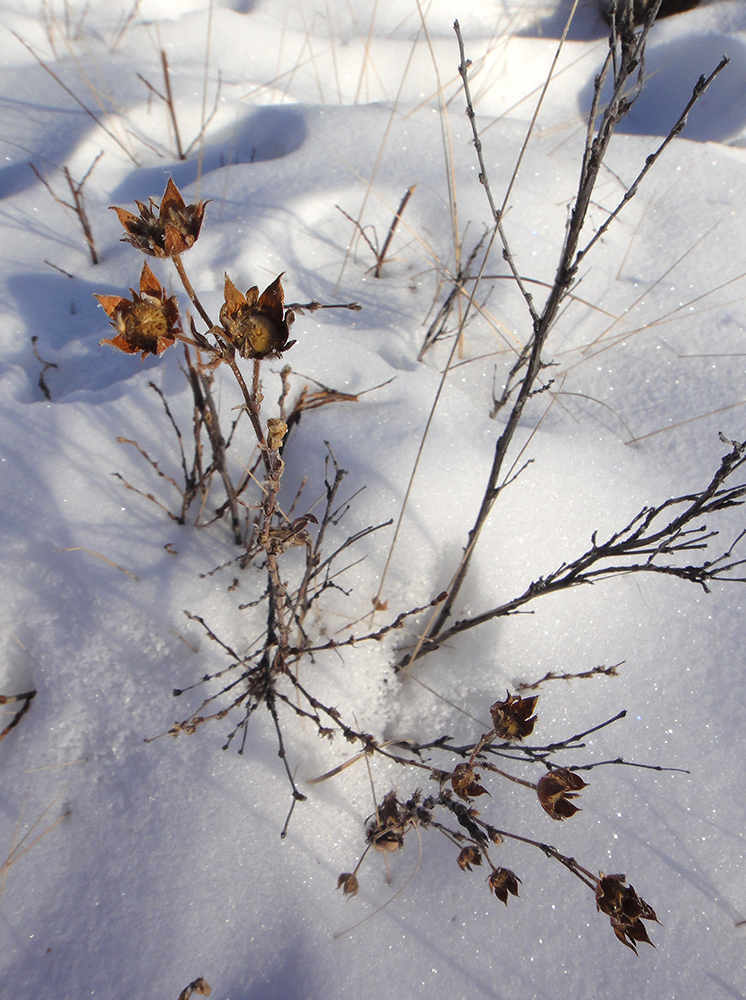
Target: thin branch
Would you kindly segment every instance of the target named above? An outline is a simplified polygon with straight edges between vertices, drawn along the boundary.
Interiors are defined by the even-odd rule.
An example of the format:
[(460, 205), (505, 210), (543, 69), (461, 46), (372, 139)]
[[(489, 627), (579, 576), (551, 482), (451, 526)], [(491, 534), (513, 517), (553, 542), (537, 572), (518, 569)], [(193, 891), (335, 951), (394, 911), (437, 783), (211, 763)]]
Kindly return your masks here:
[(73, 201), (72, 204), (59, 197), (48, 182), (33, 163), (28, 163), (31, 169), (57, 203), (73, 212), (77, 217), (85, 238), (93, 266), (99, 264), (99, 259), (92, 230), (85, 206), (84, 186), (98, 162), (104, 154), (102, 150), (96, 157), (82, 179), (78, 182), (74, 181), (67, 167), (63, 167), (63, 174), (70, 190)]
[(701, 75), (694, 87), (689, 101), (676, 122), (656, 150), (647, 157), (644, 165), (633, 182), (627, 190), (618, 205), (608, 216), (584, 248), (578, 252), (574, 262), (576, 268), (594, 245), (604, 236), (611, 224), (628, 202), (636, 195), (642, 181), (655, 164), (672, 140), (682, 132), (687, 123), (689, 114), (696, 103), (704, 94), (714, 80), (730, 62), (730, 57), (724, 56), (720, 62), (708, 77)]
[(377, 256), (377, 260), (373, 275), (377, 278), (381, 278), (383, 265), (386, 259), (390, 245), (401, 217), (417, 185), (413, 183), (404, 194), (396, 211), (381, 249)]
[[(559, 260), (554, 283), (541, 314), (537, 316), (532, 307), (533, 331), (512, 373), (513, 378), (522, 372), (518, 391), (502, 433), (496, 443), (492, 466), (479, 511), (469, 535), (463, 556), (448, 588), (449, 596), (428, 628), (423, 641), (446, 634), (445, 626), (467, 574), (476, 544), (499, 495), (505, 484), (500, 481), (503, 466), (527, 403), (534, 393), (535, 385), (544, 366), (542, 354), (562, 303), (577, 273), (577, 249), (601, 166), (616, 128), (627, 113), (631, 104), (627, 89), (631, 75), (638, 69), (638, 86), (641, 80), (645, 43), (661, 0), (656, 0), (639, 34), (629, 32), (620, 39), (621, 55), (615, 76), (613, 92), (595, 136), (589, 126), (585, 153), (578, 188)], [(467, 61), (462, 54), (462, 77), (468, 87)], [(600, 92), (601, 80), (597, 78), (595, 91)], [(470, 95), (465, 91), (468, 109), (471, 105)], [(421, 644), (409, 660), (420, 654)], [(506, 258), (511, 255), (505, 246)]]

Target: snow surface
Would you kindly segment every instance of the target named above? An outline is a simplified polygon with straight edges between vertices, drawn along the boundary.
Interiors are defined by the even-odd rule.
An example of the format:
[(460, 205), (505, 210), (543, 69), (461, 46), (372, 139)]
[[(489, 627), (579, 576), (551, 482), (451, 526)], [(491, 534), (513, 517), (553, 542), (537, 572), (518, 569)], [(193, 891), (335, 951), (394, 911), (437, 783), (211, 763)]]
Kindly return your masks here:
[[(415, 357), (456, 264), (444, 143), (452, 156), (458, 232), (466, 256), (489, 219), (458, 82), (454, 15), (462, 22), (492, 188), (502, 197), (569, 6), (489, 0), (345, 0), (101, 3), (6, 0), (1, 18), (107, 126), (105, 134), (10, 32), (2, 32), (0, 395), (2, 411), (2, 568), (0, 695), (37, 689), (30, 711), (1, 744), (0, 861), (28, 831), (24, 847), (68, 809), (67, 817), (6, 869), (0, 908), (0, 983), (13, 1000), (141, 997), (168, 1000), (201, 975), (221, 1000), (470, 998), (729, 998), (744, 997), (744, 794), (743, 597), (739, 585), (717, 585), (709, 596), (688, 583), (634, 576), (535, 602), (533, 612), (474, 630), (418, 664), (407, 683), (393, 676), (394, 641), (348, 650), (304, 668), (316, 691), (378, 737), (478, 739), (491, 703), (519, 681), (625, 661), (618, 677), (544, 685), (536, 735), (548, 743), (628, 710), (626, 719), (597, 734), (573, 763), (616, 757), (689, 770), (690, 774), (609, 767), (591, 771), (580, 814), (560, 827), (520, 788), (492, 781), (489, 816), (502, 827), (552, 842), (593, 870), (625, 873), (660, 916), (638, 958), (619, 945), (586, 888), (536, 851), (509, 841), (494, 853), (524, 881), (507, 909), (486, 890), (483, 872), (461, 873), (451, 844), (431, 831), (390, 858), (391, 883), (379, 856), (365, 859), (358, 898), (343, 899), (335, 880), (358, 859), (374, 800), (362, 762), (320, 785), (304, 784), (355, 752), (341, 737), (328, 745), (291, 717), (284, 719), (289, 761), (308, 800), (294, 812), (287, 840), (279, 836), (291, 800), (268, 713), (253, 716), (245, 756), (220, 750), (231, 720), (204, 726), (192, 737), (144, 743), (198, 706), (200, 694), (170, 695), (224, 664), (217, 649), (182, 612), (197, 612), (229, 643), (246, 650), (261, 624), (237, 606), (256, 597), (261, 577), (208, 572), (235, 554), (225, 525), (180, 527), (111, 472), (173, 504), (169, 489), (118, 436), (134, 439), (171, 474), (179, 470), (174, 440), (149, 379), (163, 388), (183, 429), (192, 410), (176, 351), (143, 363), (98, 344), (109, 328), (92, 294), (126, 294), (142, 266), (107, 206), (160, 195), (170, 173), (189, 199), (212, 198), (201, 238), (184, 262), (209, 311), (219, 310), (224, 270), (242, 289), (284, 273), (289, 301), (361, 302), (362, 312), (320, 312), (299, 317), (287, 362), (301, 375), (353, 394), (389, 381), (358, 401), (307, 413), (288, 443), (283, 499), (288, 504), (304, 476), (309, 499), (321, 492), (326, 439), (345, 470), (347, 495), (363, 487), (339, 532), (396, 517), (448, 348)], [(732, 63), (586, 264), (577, 294), (550, 340), (556, 393), (534, 399), (513, 456), (534, 461), (501, 499), (479, 549), (457, 613), (480, 611), (585, 550), (592, 532), (620, 528), (640, 507), (705, 485), (726, 449), (716, 437), (744, 438), (746, 218), (746, 8), (726, 0), (662, 22), (652, 30), (648, 59), (651, 82), (611, 149), (588, 224), (600, 224), (687, 99), (696, 80), (728, 52)], [(500, 384), (528, 327), (526, 308), (508, 281), (491, 281), (482, 319), (467, 327), (463, 357), (447, 379), (382, 596), (393, 613), (427, 601), (446, 585), (481, 497), (499, 423), (489, 419), (493, 378)], [(577, 175), (591, 86), (604, 54), (604, 24), (589, 4), (580, 8), (510, 201), (506, 224), (521, 273), (551, 282)], [(382, 532), (365, 541), (365, 560), (344, 577), (351, 596), (331, 595), (314, 627), (320, 637), (369, 612), (392, 536)], [(63, 165), (78, 179), (104, 149), (84, 192), (102, 263), (92, 267), (74, 216), (55, 202), (28, 166), (32, 162), (64, 196)], [(159, 46), (168, 52), (180, 126), (187, 145), (219, 96), (203, 145), (179, 163), (163, 107), (137, 77), (160, 84)], [(417, 183), (380, 281), (370, 275), (371, 255), (337, 205), (382, 240), (404, 190)], [(391, 788), (408, 797), (419, 778), (375, 759), (371, 764), (378, 800)], [(744, 524), (737, 510), (717, 523), (725, 548)], [(51, 402), (40, 392), (31, 336), (44, 361)], [(224, 414), (239, 401), (227, 378), (220, 382)], [(266, 371), (266, 407), (278, 396), (280, 379)], [(158, 277), (177, 293), (177, 277), (161, 265)]]

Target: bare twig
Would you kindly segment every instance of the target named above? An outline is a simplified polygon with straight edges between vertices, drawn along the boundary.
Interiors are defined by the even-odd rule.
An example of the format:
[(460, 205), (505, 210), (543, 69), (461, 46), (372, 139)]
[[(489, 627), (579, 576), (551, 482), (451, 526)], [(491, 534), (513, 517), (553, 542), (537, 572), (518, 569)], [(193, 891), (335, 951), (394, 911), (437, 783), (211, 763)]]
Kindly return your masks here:
[[(355, 219), (339, 206), (335, 206), (355, 227), (375, 257), (375, 265), (370, 269), (376, 278), (381, 278), (383, 268), (389, 249), (392, 240), (405, 208), (416, 187), (415, 183), (405, 192), (395, 213), (386, 237), (380, 249), (372, 240), (366, 233), (366, 229), (359, 220)], [(346, 308), (355, 308), (356, 304), (352, 304)], [(319, 304), (314, 306), (319, 309)]]
[(516, 685), (516, 690), (520, 691), (537, 690), (541, 685), (553, 680), (565, 680), (569, 681), (577, 679), (587, 679), (592, 677), (601, 675), (614, 677), (618, 676), (617, 670), (625, 661), (620, 662), (608, 667), (601, 665), (595, 667), (589, 670), (576, 673), (559, 673), (552, 671), (547, 672), (544, 677), (537, 681), (532, 683), (524, 682)]
[(642, 181), (655, 164), (672, 140), (682, 132), (687, 123), (689, 114), (696, 103), (704, 94), (716, 77), (723, 71), (730, 61), (729, 57), (723, 56), (720, 62), (708, 77), (701, 75), (693, 89), (691, 97), (678, 119), (669, 132), (653, 153), (649, 154), (644, 165), (633, 182), (625, 192), (620, 202), (599, 227), (584, 248), (578, 251), (575, 260), (575, 270), (591, 249), (605, 234), (611, 224), (630, 200), (636, 195)]
[(46, 383), (45, 376), (46, 372), (50, 369), (57, 369), (59, 366), (55, 363), (45, 361), (40, 355), (37, 347), (38, 335), (33, 335), (31, 339), (33, 353), (37, 361), (42, 365), (42, 369), (39, 375), (38, 381), (38, 385), (44, 396), (47, 400), (51, 402), (51, 393)]
[[(575, 278), (578, 266), (577, 249), (599, 172), (615, 130), (628, 111), (631, 103), (628, 91), (631, 78), (637, 73), (637, 87), (641, 86), (645, 44), (660, 2), (656, 0), (640, 32), (624, 32), (619, 40), (612, 96), (606, 107), (597, 131), (590, 120), (578, 189), (559, 260), (554, 284), (541, 313), (537, 314), (525, 291), (521, 289), (531, 314), (533, 331), (511, 373), (505, 399), (509, 397), (515, 384), (516, 394), (504, 428), (496, 444), (493, 461), (481, 506), (469, 535), (463, 556), (448, 588), (449, 596), (426, 631), (423, 641), (445, 634), (445, 626), (466, 576), (476, 544), (497, 499), (505, 485), (501, 478), (504, 463), (528, 401), (534, 395), (537, 380), (545, 365), (542, 355), (562, 302)], [(461, 42), (462, 78), (468, 88), (468, 65)], [(597, 105), (605, 72), (609, 62), (596, 82), (594, 109)], [(474, 112), (467, 89), (467, 115), (473, 120)], [(504, 243), (504, 256), (513, 270), (508, 247)], [(679, 126), (677, 122), (671, 131), (671, 137)], [(484, 173), (484, 161), (480, 160), (480, 168)]]
[(521, 595), (480, 614), (461, 619), (448, 628), (432, 632), (398, 663), (399, 670), (407, 666), (429, 649), (436, 648), (458, 634), (496, 618), (513, 614), (540, 596), (630, 573), (651, 573), (667, 575), (698, 584), (708, 593), (711, 581), (742, 582), (743, 577), (734, 575), (746, 561), (733, 558), (733, 551), (746, 533), (742, 532), (722, 555), (696, 562), (663, 562), (698, 551), (706, 551), (717, 532), (708, 529), (700, 519), (746, 502), (746, 482), (729, 482), (746, 464), (746, 442), (731, 442), (721, 438), (733, 448), (723, 459), (708, 485), (699, 492), (668, 499), (654, 507), (645, 507), (624, 527), (599, 544), (594, 532), (589, 550), (569, 563), (563, 563), (553, 572), (532, 582)]
[(96, 165), (104, 154), (102, 150), (97, 156), (82, 178), (79, 182), (74, 181), (67, 167), (63, 167), (63, 173), (69, 188), (73, 200), (72, 203), (64, 200), (57, 195), (48, 182), (33, 163), (28, 163), (31, 169), (57, 203), (74, 212), (78, 219), (88, 247), (93, 266), (99, 264), (99, 259), (92, 230), (85, 206), (85, 199), (83, 189), (86, 182), (91, 175)]
[(416, 184), (412, 184), (408, 189), (403, 196), (393, 218), (386, 237), (380, 251), (377, 255), (376, 265), (374, 271), (374, 276), (379, 279), (382, 275), (382, 269), (388, 253), (389, 248), (399, 222), (406, 206), (416, 188)]
[(137, 77), (144, 83), (148, 90), (161, 100), (167, 107), (173, 130), (178, 159), (183, 161), (187, 158), (182, 145), (171, 85), (169, 64), (165, 50), (161, 48), (160, 53), (161, 66), (164, 80), (165, 94), (162, 93), (138, 72)]
[(0, 695), (0, 705), (24, 702), (16, 712), (12, 720), (4, 727), (0, 733), (0, 741), (2, 741), (9, 732), (17, 726), (30, 707), (31, 703), (37, 692), (33, 691), (8, 696)]

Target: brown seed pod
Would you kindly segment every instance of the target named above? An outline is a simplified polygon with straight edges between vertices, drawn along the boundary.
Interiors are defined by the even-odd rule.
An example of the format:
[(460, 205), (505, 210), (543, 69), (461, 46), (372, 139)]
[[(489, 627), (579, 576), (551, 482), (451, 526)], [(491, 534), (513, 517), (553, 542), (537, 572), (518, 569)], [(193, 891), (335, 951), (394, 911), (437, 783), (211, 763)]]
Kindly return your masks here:
[(538, 695), (525, 698), (513, 695), (508, 691), (505, 700), (496, 702), (490, 708), (494, 727), (498, 738), (508, 740), (521, 740), (530, 735), (533, 731), (537, 716), (533, 715), (538, 699)]
[(507, 906), (509, 893), (518, 898), (518, 885), (521, 881), (511, 870), (501, 867), (492, 871), (487, 880), (491, 891)]
[(151, 198), (147, 204), (136, 200), (139, 216), (127, 210), (116, 206), (110, 206), (116, 213), (127, 234), (122, 239), (147, 255), (166, 258), (181, 254), (193, 246), (199, 235), (208, 201), (187, 205), (173, 180), (170, 177), (156, 216), (154, 211), (155, 201)]
[(282, 274), (260, 294), (257, 286), (250, 288), (245, 295), (241, 294), (226, 273), (224, 291), (224, 302), (219, 315), (223, 330), (223, 338), (245, 358), (260, 359), (279, 356), (293, 346), (296, 341), (289, 341), (289, 328), (295, 317), (291, 310), (284, 310), (284, 292), (281, 281)]
[(580, 809), (570, 800), (578, 797), (579, 791), (588, 785), (576, 773), (564, 768), (557, 768), (544, 775), (538, 782), (537, 791), (540, 803), (544, 809), (553, 819), (561, 821), (574, 815)]
[(177, 338), (182, 332), (176, 298), (167, 295), (146, 262), (141, 273), (139, 294), (131, 289), (131, 299), (110, 295), (95, 295), (117, 332), (117, 336), (101, 340), (100, 344), (108, 344), (126, 353), (134, 354), (141, 353), (143, 361), (148, 354), (159, 355), (176, 342)]
[(633, 886), (626, 884), (625, 875), (605, 875), (601, 872), (596, 887), (596, 897), (597, 909), (610, 917), (611, 925), (617, 938), (626, 946), (637, 952), (636, 942), (643, 942), (654, 946), (648, 936), (647, 931), (641, 921), (645, 920), (659, 922), (652, 907), (639, 897)]

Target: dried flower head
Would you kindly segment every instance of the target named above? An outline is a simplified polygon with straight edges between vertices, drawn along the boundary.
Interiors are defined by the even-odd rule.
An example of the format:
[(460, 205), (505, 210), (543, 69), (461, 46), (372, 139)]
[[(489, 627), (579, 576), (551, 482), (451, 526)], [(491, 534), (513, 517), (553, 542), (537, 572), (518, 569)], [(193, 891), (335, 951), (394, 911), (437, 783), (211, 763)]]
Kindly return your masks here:
[(176, 297), (168, 296), (146, 262), (141, 273), (139, 294), (130, 288), (132, 300), (112, 295), (95, 295), (117, 332), (114, 338), (101, 340), (100, 344), (109, 344), (126, 353), (132, 354), (141, 353), (144, 361), (147, 354), (159, 355), (175, 343), (178, 335), (182, 333)]
[(310, 522), (318, 524), (316, 517), (311, 513), (297, 518), (292, 521), (269, 530), (267, 539), (268, 545), (268, 550), (276, 554), (280, 554), (292, 547), (307, 546), (310, 550), (312, 540), (305, 526)]
[(368, 826), (366, 833), (367, 841), (377, 850), (387, 852), (397, 851), (403, 847), (405, 833), (409, 827), (409, 818), (401, 813), (396, 795), (393, 791), (386, 794), (382, 803), (378, 808), (375, 821)]
[(596, 900), (598, 910), (610, 916), (611, 925), (618, 939), (625, 945), (637, 953), (636, 942), (644, 942), (653, 945), (641, 920), (658, 921), (655, 912), (645, 901), (638, 896), (634, 888), (626, 883), (625, 875), (605, 875), (601, 872), (596, 887)]
[(510, 740), (521, 740), (530, 735), (533, 731), (537, 716), (533, 715), (538, 699), (538, 695), (526, 698), (513, 695), (508, 691), (506, 695), (506, 700), (495, 702), (490, 709), (494, 728), (499, 739)]
[(344, 872), (338, 878), (337, 885), (337, 889), (343, 888), (343, 895), (353, 897), (358, 894), (359, 888), (358, 879), (354, 873)]
[(256, 359), (279, 356), (293, 346), (296, 341), (288, 341), (289, 327), (294, 321), (294, 312), (284, 310), (284, 293), (280, 275), (260, 294), (257, 286), (250, 288), (245, 295), (239, 292), (226, 273), (225, 278), (224, 303), (219, 313), (226, 341), (236, 349), (242, 357)]
[(178, 1000), (189, 1000), (195, 994), (205, 996), (210, 996), (212, 992), (211, 988), (204, 978), (200, 977), (188, 985), (179, 995)]
[(456, 766), (451, 777), (451, 785), (456, 794), (463, 800), (468, 802), (471, 798), (490, 793), (478, 783), (482, 777), (477, 773), (467, 763), (463, 763)]
[(272, 417), (267, 420), (267, 442), (270, 449), (277, 450), (281, 448), (284, 438), (288, 431), (288, 427), (286, 423), (280, 419)]
[(540, 803), (544, 809), (553, 819), (561, 821), (574, 815), (580, 809), (569, 800), (578, 797), (579, 790), (588, 786), (576, 773), (564, 768), (557, 768), (544, 775), (538, 782), (537, 791)]
[(518, 889), (518, 885), (521, 881), (511, 870), (501, 867), (492, 871), (487, 880), (491, 891), (507, 906), (509, 893), (516, 897), (519, 895)]
[(173, 180), (169, 178), (165, 192), (161, 200), (157, 217), (154, 211), (156, 204), (152, 197), (147, 204), (136, 200), (139, 216), (116, 206), (110, 206), (116, 213), (127, 234), (123, 239), (145, 254), (162, 258), (168, 258), (182, 253), (194, 245), (199, 235), (208, 201), (187, 205)]
[(457, 859), (457, 863), (462, 870), (472, 870), (472, 865), (481, 866), (482, 860), (482, 856), (480, 850), (475, 845), (468, 845), (462, 849)]

